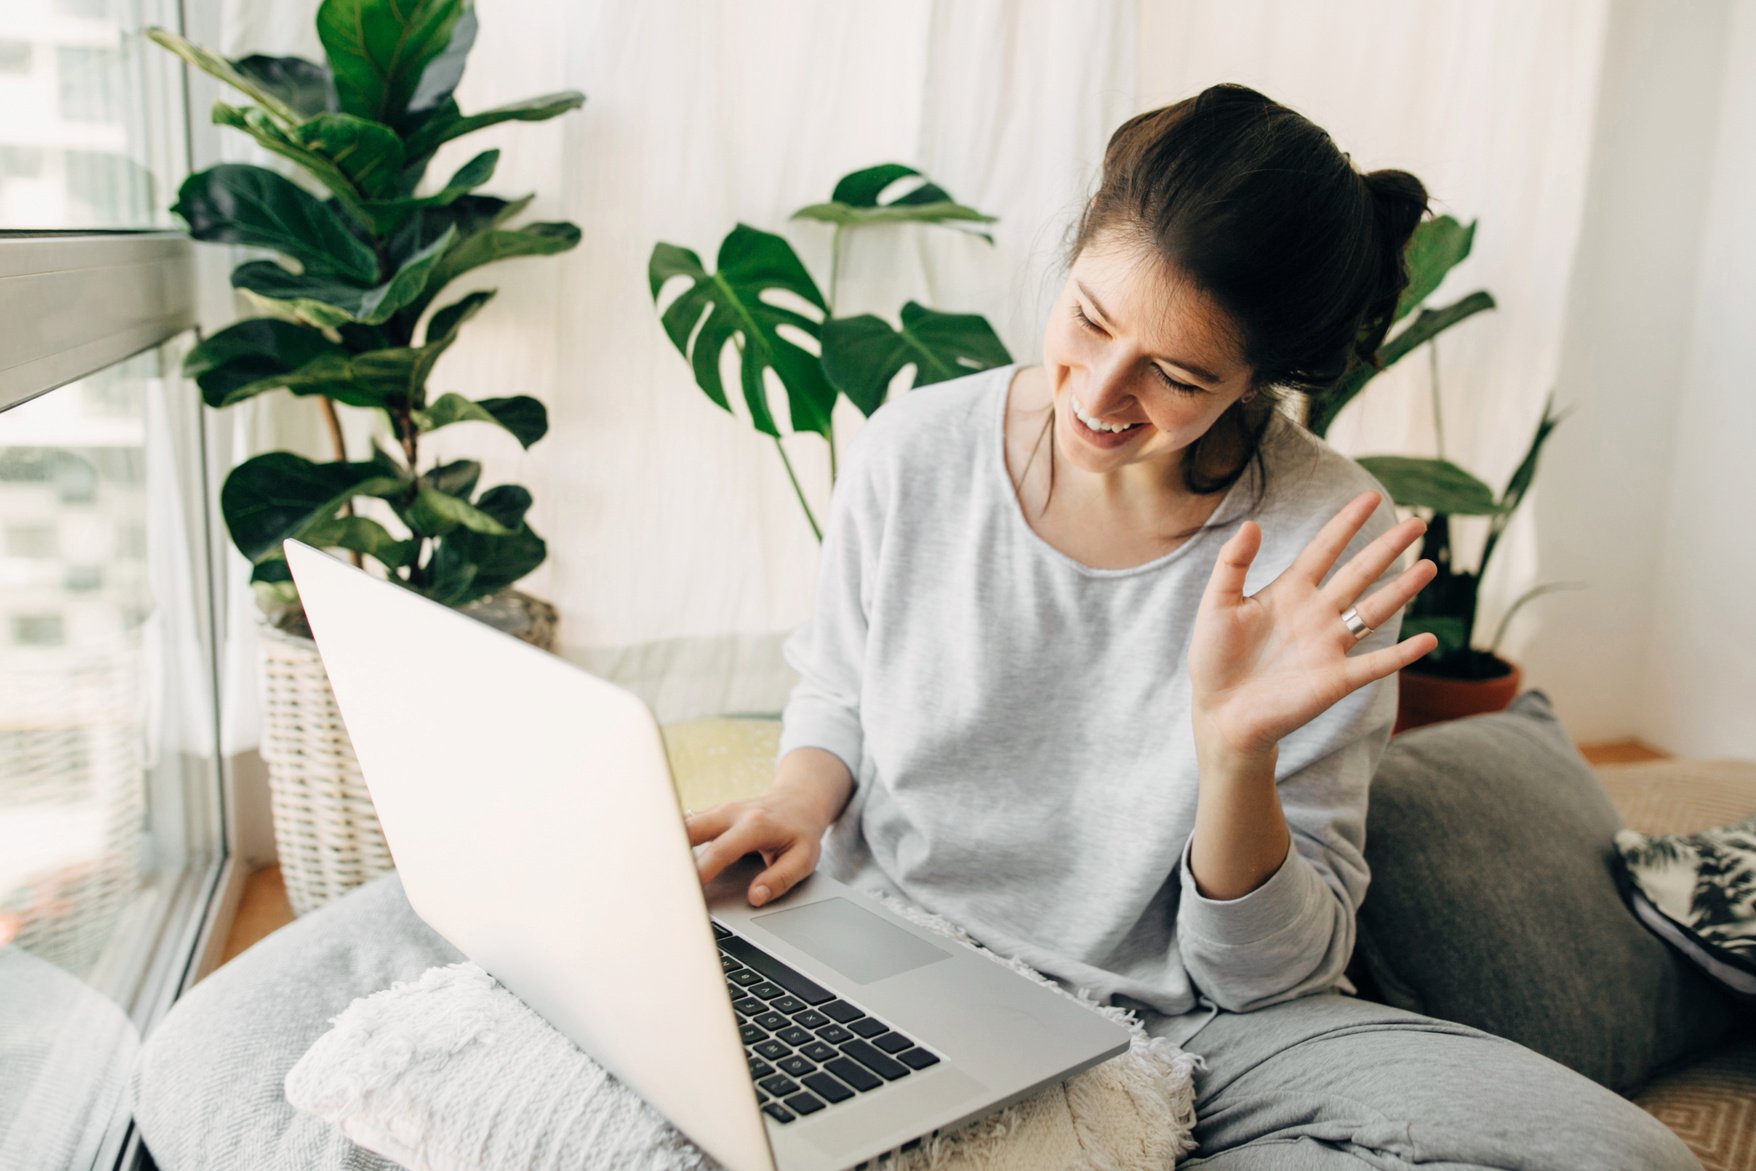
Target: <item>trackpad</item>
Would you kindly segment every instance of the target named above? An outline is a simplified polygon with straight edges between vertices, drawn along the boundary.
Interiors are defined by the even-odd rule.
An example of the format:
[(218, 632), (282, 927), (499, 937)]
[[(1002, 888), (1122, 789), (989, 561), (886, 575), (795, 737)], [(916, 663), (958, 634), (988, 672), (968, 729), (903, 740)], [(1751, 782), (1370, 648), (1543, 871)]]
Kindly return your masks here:
[(951, 953), (904, 930), (844, 898), (834, 897), (793, 908), (754, 916), (751, 921), (858, 983), (866, 984), (951, 957)]

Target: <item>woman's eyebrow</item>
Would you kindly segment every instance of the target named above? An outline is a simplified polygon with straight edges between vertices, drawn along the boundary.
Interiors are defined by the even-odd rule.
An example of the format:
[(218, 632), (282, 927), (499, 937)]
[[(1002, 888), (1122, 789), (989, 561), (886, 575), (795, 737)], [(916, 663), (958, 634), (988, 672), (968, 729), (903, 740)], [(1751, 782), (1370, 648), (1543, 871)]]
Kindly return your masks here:
[[(1201, 366), (1185, 361), (1162, 355), (1153, 355), (1160, 360), (1185, 370), (1210, 383), (1217, 384), (1223, 381), (1219, 376)], [(1098, 315), (1106, 320), (1113, 320), (1097, 299), (1083, 283), (1075, 279), (1074, 283), (1092, 304)]]

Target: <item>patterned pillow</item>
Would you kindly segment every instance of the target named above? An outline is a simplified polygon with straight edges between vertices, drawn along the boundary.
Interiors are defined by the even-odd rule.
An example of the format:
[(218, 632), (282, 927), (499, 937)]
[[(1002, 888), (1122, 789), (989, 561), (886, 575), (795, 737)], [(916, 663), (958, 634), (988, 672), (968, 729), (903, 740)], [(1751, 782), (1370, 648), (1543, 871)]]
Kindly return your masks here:
[(1737, 823), (1699, 833), (1650, 836), (1626, 828), (1615, 835), (1618, 880), (1625, 901), (1648, 928), (1733, 991), (1756, 1002), (1756, 814)]

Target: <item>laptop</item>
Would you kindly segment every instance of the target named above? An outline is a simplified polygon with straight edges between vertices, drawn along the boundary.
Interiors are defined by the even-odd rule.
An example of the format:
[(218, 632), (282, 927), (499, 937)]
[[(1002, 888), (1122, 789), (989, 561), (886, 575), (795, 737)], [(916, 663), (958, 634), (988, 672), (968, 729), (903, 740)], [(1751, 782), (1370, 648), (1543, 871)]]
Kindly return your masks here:
[(758, 909), (745, 894), (762, 861), (746, 856), (703, 889), (657, 722), (640, 698), (557, 657), (308, 546), (289, 540), (284, 549), (406, 895), (419, 917), (643, 1098), (729, 1171), (828, 1171), (849, 1167), (970, 1121), (1126, 1050), (1126, 1028), (953, 941), (918, 927), (872, 898), (819, 872)]

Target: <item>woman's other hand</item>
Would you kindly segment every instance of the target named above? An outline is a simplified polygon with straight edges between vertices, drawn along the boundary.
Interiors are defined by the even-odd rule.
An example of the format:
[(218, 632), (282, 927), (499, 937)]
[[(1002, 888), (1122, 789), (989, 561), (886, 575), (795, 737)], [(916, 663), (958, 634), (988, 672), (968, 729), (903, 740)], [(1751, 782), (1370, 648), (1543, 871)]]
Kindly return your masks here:
[(696, 855), (703, 886), (710, 884), (724, 869), (749, 853), (760, 853), (766, 868), (753, 879), (747, 895), (753, 906), (761, 906), (784, 894), (813, 871), (820, 856), (820, 840), (846, 803), (854, 785), (851, 774), (839, 757), (820, 748), (798, 748), (787, 754), (779, 764), (774, 784), (758, 797), (727, 802), (686, 814), (685, 822), (691, 846), (707, 846)]
[(1194, 719), (1200, 736), (1217, 738), (1217, 745), (1243, 755), (1261, 755), (1353, 691), (1419, 660), (1437, 646), (1437, 637), (1425, 632), (1373, 653), (1349, 656), (1357, 641), (1340, 616), (1351, 607), (1370, 628), (1386, 623), (1438, 574), (1433, 561), (1422, 559), (1369, 597), (1361, 595), (1424, 533), (1425, 521), (1411, 517), (1387, 531), (1340, 568), (1326, 584), (1319, 583), (1377, 507), (1380, 495), (1370, 491), (1354, 499), (1330, 520), (1285, 572), (1249, 598), (1241, 594), (1247, 571), (1260, 548), (1261, 527), (1247, 520), (1222, 548), (1197, 615), (1188, 662), (1192, 686)]

